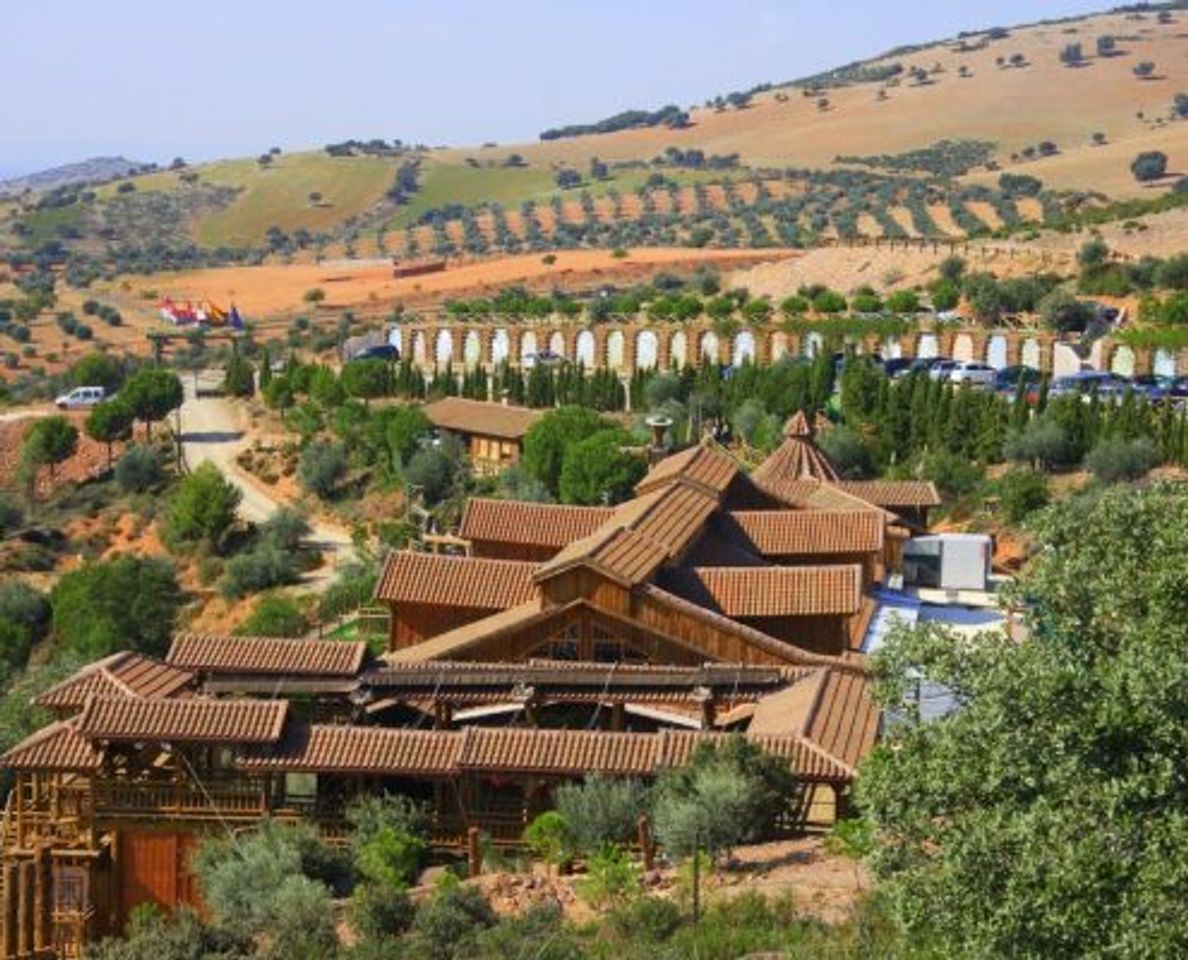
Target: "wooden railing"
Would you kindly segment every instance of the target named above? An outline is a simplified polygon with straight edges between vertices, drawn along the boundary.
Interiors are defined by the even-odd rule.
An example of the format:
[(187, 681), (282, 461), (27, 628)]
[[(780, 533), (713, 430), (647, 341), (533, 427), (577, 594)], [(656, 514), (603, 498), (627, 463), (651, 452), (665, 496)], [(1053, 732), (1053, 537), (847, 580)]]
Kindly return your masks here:
[(216, 817), (258, 817), (266, 813), (267, 805), (263, 791), (259, 786), (248, 784), (212, 784), (202, 787), (173, 784), (99, 782), (95, 789), (95, 807), (98, 818), (149, 815), (182, 816), (195, 818)]

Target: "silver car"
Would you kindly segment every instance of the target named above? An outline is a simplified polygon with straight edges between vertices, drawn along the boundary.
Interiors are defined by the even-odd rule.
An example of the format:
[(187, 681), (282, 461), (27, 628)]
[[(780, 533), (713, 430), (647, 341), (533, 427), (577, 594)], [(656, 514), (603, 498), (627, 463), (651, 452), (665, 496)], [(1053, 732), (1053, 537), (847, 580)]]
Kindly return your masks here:
[(994, 368), (985, 363), (973, 361), (964, 361), (956, 364), (949, 372), (948, 378), (951, 383), (958, 384), (966, 383), (978, 386), (991, 387), (995, 385), (997, 373)]

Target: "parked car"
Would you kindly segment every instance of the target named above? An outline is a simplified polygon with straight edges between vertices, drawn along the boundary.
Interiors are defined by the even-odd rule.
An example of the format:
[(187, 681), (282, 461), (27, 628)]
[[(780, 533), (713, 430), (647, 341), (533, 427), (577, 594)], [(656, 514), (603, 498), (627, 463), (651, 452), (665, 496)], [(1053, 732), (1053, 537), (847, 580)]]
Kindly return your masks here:
[(935, 381), (945, 381), (949, 379), (951, 374), (959, 364), (959, 362), (951, 359), (939, 358), (934, 358), (927, 370), (929, 378)]
[(939, 364), (944, 363), (952, 363), (952, 361), (942, 357), (932, 357), (928, 358), (916, 358), (910, 361), (909, 365), (904, 369), (900, 371), (897, 377), (901, 377), (913, 374), (930, 374), (933, 368)]
[(1004, 368), (996, 372), (995, 383), (995, 389), (1001, 392), (1013, 394), (1017, 389), (1020, 382), (1028, 384), (1038, 384), (1042, 377), (1040, 371), (1027, 365), (1015, 365)]
[(547, 349), (543, 349), (526, 356), (524, 366), (530, 367), (538, 364), (545, 367), (557, 367), (565, 362), (564, 357), (559, 354)]
[(981, 362), (973, 361), (964, 361), (956, 364), (949, 372), (948, 377), (949, 381), (955, 384), (966, 383), (983, 387), (994, 387), (996, 380), (996, 372), (993, 367)]
[(106, 396), (106, 389), (101, 386), (80, 386), (63, 395), (58, 396), (55, 400), (55, 405), (61, 410), (87, 408), (95, 406), (103, 401)]
[(357, 351), (350, 357), (350, 361), (369, 359), (380, 359), (386, 361), (395, 361), (400, 359), (399, 349), (394, 345), (385, 343), (364, 347)]
[(1111, 372), (1091, 371), (1080, 371), (1080, 372), (1056, 378), (1052, 383), (1049, 392), (1051, 396), (1078, 394), (1087, 397), (1095, 393), (1104, 397), (1119, 397), (1131, 386), (1127, 379)]
[(1131, 383), (1136, 393), (1153, 402), (1160, 402), (1169, 398), (1172, 385), (1174, 378), (1168, 376), (1152, 374), (1136, 376), (1132, 378)]
[(1171, 381), (1168, 388), (1168, 397), (1176, 402), (1188, 400), (1188, 376), (1178, 376)]
[(883, 366), (885, 374), (890, 378), (894, 379), (906, 373), (911, 366), (913, 361), (911, 359), (899, 357), (887, 359), (883, 361)]

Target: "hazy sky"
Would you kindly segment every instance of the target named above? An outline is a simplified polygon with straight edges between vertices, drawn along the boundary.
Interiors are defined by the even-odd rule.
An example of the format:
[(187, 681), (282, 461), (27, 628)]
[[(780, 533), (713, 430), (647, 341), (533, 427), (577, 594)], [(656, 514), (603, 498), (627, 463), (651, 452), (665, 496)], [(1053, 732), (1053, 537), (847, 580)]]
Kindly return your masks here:
[(331, 0), (112, 0), (4, 0), (0, 81), (0, 177), (105, 153), (164, 163), (179, 154), (191, 160), (257, 153), (273, 145), (294, 149), (352, 137), (458, 144), (534, 139), (546, 126), (592, 121), (625, 108), (698, 103), (709, 97), (763, 82), (794, 79), (905, 43), (944, 38), (963, 30), (1091, 11), (1107, 4), (1070, 0), (774, 0)]

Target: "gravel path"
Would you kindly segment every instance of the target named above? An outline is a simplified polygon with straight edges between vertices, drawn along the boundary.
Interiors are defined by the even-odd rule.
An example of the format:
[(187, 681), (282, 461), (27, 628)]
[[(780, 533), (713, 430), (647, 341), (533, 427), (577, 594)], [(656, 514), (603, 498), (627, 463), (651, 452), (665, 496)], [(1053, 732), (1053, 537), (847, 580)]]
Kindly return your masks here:
[[(186, 461), (191, 469), (204, 462), (212, 462), (243, 494), (239, 512), (244, 519), (257, 523), (267, 520), (277, 508), (286, 504), (256, 482), (236, 461), (236, 456), (250, 444), (244, 429), (242, 411), (235, 403), (212, 393), (221, 379), (221, 372), (208, 371), (198, 374), (196, 391), (194, 375), (184, 375), (185, 400), (181, 409), (181, 436)], [(353, 559), (355, 554), (349, 531), (336, 525), (312, 520), (310, 545), (324, 552), (327, 562), (318, 570), (308, 575), (303, 582), (316, 589), (324, 589), (329, 585), (338, 566)]]

